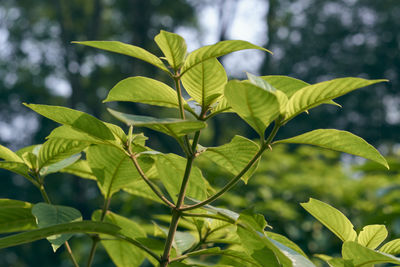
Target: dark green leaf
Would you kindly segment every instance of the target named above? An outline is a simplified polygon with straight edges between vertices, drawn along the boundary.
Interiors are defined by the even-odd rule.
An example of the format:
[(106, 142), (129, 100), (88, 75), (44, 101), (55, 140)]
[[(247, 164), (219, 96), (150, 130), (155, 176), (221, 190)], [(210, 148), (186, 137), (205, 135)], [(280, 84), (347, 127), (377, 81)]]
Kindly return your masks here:
[[(82, 217), (81, 213), (77, 210), (73, 208), (65, 206), (52, 205), (45, 203), (38, 203), (32, 207), (32, 213), (35, 217), (39, 228), (44, 228), (55, 225), (72, 222), (81, 221)], [(47, 237), (53, 248), (54, 252), (68, 240), (72, 237), (72, 234), (65, 234), (61, 235), (56, 235)]]

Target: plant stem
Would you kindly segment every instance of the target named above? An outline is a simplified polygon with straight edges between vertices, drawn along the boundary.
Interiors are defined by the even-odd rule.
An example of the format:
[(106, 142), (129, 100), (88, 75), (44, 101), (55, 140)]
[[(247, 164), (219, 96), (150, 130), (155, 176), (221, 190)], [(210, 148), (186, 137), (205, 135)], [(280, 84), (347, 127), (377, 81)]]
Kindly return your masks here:
[(131, 154), (129, 155), (137, 170), (142, 178), (146, 183), (152, 190), (165, 204), (171, 208), (175, 208), (175, 205), (168, 200), (156, 186), (156, 185), (153, 184), (145, 174), (141, 168), (137, 160), (135, 155)]
[[(79, 265), (76, 260), (70, 247), (68, 242), (67, 240), (64, 244), (66, 248), (72, 262), (75, 267), (79, 267)], [(43, 183), (40, 183), (38, 187), (40, 191), (42, 196), (46, 203), (51, 204), (51, 202), (46, 191)], [(37, 175), (38, 181), (40, 181), (41, 180), (38, 174)]]
[(214, 195), (203, 201), (193, 205), (181, 208), (180, 207), (180, 211), (186, 211), (198, 208), (210, 203), (222, 196), (222, 195), (233, 187), (241, 178), (253, 165), (261, 156), (265, 150), (265, 149), (269, 147), (272, 141), (280, 127), (280, 123), (275, 123), (274, 127), (267, 139), (262, 145), (257, 153), (248, 163), (242, 170), (239, 174), (238, 174), (221, 189), (216, 193)]
[(179, 77), (174, 77), (175, 87), (177, 91), (177, 93), (179, 108), (180, 118), (184, 120), (185, 118), (184, 108), (183, 106), (182, 99), (182, 95), (180, 81), (180, 77), (178, 76)]
[[(87, 264), (87, 267), (89, 267), (92, 265), (97, 247), (100, 240), (99, 236), (98, 235), (94, 235), (93, 237), (92, 235), (92, 245), (89, 256)], [(109, 196), (105, 198), (104, 202), (100, 219), (101, 222), (104, 221), (105, 215), (106, 215), (110, 204), (111, 199)]]

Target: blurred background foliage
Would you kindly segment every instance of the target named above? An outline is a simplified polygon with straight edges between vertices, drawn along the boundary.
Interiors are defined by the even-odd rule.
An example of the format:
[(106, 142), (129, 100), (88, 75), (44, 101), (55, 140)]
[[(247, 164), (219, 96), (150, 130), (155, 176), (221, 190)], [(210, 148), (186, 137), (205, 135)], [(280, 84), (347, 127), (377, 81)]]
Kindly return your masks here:
[[(1, 0), (0, 6), (0, 143), (15, 150), (25, 146), (42, 142), (56, 125), (23, 107), (21, 102), (63, 105), (85, 111), (107, 121), (112, 121), (101, 101), (118, 81), (129, 76), (140, 75), (168, 81), (164, 74), (149, 65), (138, 60), (71, 44), (73, 40), (116, 40), (141, 46), (160, 56), (153, 39), (160, 29), (177, 32), (187, 39), (189, 49), (227, 39), (244, 39), (266, 47), (274, 52), (273, 56), (252, 52), (239, 52), (221, 59), (231, 78), (243, 78), (245, 70), (260, 75), (278, 74), (291, 76), (313, 83), (337, 77), (352, 76), (390, 79), (389, 83), (363, 89), (338, 99), (343, 109), (326, 105), (298, 117), (280, 132), (278, 138), (288, 137), (317, 128), (336, 128), (350, 131), (363, 137), (390, 158), (391, 172), (386, 171), (368, 162), (331, 152), (307, 147), (274, 146), (272, 153), (266, 152), (257, 172), (247, 185), (239, 186), (216, 204), (240, 211), (248, 207), (263, 213), (276, 232), (286, 235), (311, 254), (317, 253), (334, 254), (340, 251), (339, 241), (297, 205), (312, 197), (328, 202), (348, 215), (359, 230), (366, 224), (385, 223), (390, 228), (391, 239), (400, 237), (399, 170), (400, 96), (398, 92), (400, 67), (400, 3), (396, 0), (375, 1), (371, 0), (297, 0), (197, 0), (49, 0), (31, 1)], [(90, 218), (91, 212), (102, 204), (102, 199), (93, 182), (81, 180), (70, 175), (55, 174), (46, 181), (53, 203), (73, 206), (81, 210), (85, 218)], [(61, 250), (54, 255), (45, 240), (32, 244), (0, 251), (0, 266), (69, 266), (68, 259)], [(235, 133), (255, 138), (255, 133), (236, 117), (226, 114), (215, 117), (209, 124), (209, 129), (202, 135), (201, 144), (207, 146), (220, 145), (230, 140)], [(0, 169), (0, 197), (40, 202), (40, 193), (22, 178)], [(112, 203), (112, 210), (137, 219), (149, 219), (149, 213), (168, 213), (163, 208), (146, 200), (120, 193)], [(123, 104), (116, 108), (138, 114), (152, 114), (158, 116), (173, 116), (173, 111), (143, 105)], [(179, 152), (169, 138), (150, 131), (144, 131), (152, 140), (148, 145), (158, 150)], [(207, 168), (205, 175), (213, 185), (222, 185), (230, 177), (216, 168)], [(87, 256), (89, 239), (82, 236), (71, 240), (81, 258)], [(99, 253), (94, 266), (112, 266), (105, 253)]]

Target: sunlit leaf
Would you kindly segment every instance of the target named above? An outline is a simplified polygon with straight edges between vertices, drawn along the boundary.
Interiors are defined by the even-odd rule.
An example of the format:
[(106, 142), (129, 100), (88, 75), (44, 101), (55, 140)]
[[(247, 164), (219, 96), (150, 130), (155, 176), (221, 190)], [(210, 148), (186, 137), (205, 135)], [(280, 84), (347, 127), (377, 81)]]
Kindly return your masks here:
[(400, 264), (400, 258), (397, 258), (391, 255), (376, 251), (363, 246), (355, 242), (348, 241), (343, 244), (342, 251), (342, 255), (343, 259), (352, 260), (353, 266), (370, 266), (374, 264), (391, 263), (396, 264)]
[(165, 56), (170, 66), (175, 70), (176, 70), (183, 64), (186, 54), (187, 47), (184, 38), (183, 38), (177, 34), (168, 32), (163, 30), (161, 30), (159, 34), (155, 36), (154, 40), (157, 44)]
[(359, 234), (357, 240), (358, 243), (366, 247), (373, 249), (377, 248), (386, 238), (388, 234), (388, 232), (385, 226), (383, 225), (367, 225), (369, 226), (365, 226)]
[(327, 204), (321, 201), (311, 198), (308, 203), (301, 203), (301, 206), (309, 212), (313, 216), (324, 225), (338, 237), (343, 241), (353, 241), (357, 239), (357, 235), (352, 224), (344, 214), (338, 210)]
[[(52, 205), (45, 203), (37, 203), (32, 208), (32, 213), (35, 217), (39, 228), (44, 228), (55, 225), (72, 222), (81, 221), (82, 217), (81, 213), (77, 210), (71, 207), (64, 206)], [(46, 237), (53, 247), (54, 252), (68, 240), (72, 237), (72, 234), (65, 234), (61, 235), (55, 235)]]
[(287, 143), (306, 144), (313, 145), (325, 148), (347, 153), (369, 159), (383, 165), (384, 166), (389, 169), (389, 167), (385, 159), (373, 146), (369, 144), (363, 139), (351, 133), (346, 131), (342, 131), (334, 129), (318, 129), (304, 134), (287, 139), (281, 140), (274, 142), (274, 144), (281, 143)]
[(206, 127), (206, 123), (201, 121), (195, 121), (185, 120), (170, 118), (161, 119), (145, 116), (132, 115), (123, 113), (108, 109), (111, 114), (115, 117), (128, 125), (133, 125), (137, 127), (144, 127), (148, 128), (164, 133), (173, 137), (177, 139), (180, 137), (192, 132), (194, 132)]
[[(173, 89), (164, 83), (156, 80), (144, 77), (137, 76), (128, 78), (121, 81), (116, 85), (112, 88), (107, 97), (103, 102), (120, 101), (138, 102), (141, 103), (161, 106), (177, 108), (179, 107), (178, 101), (177, 94)], [(185, 103), (185, 100), (181, 100)]]
[(87, 160), (79, 160), (74, 163), (60, 170), (60, 172), (62, 172), (72, 174), (82, 178), (94, 180), (96, 180), (96, 178), (93, 174), (91, 170)]
[(201, 62), (211, 58), (219, 57), (236, 51), (248, 49), (256, 49), (265, 51), (270, 53), (270, 51), (264, 48), (250, 43), (246, 41), (238, 40), (225, 40), (212, 45), (204, 46), (192, 52), (188, 55), (184, 64), (181, 71), (182, 74), (195, 66)]
[(225, 87), (225, 96), (233, 110), (253, 128), (260, 136), (264, 137), (264, 132), (268, 125), (279, 116), (280, 110), (277, 98), (274, 94), (269, 92), (246, 81), (242, 82), (235, 80), (230, 80)]
[(80, 152), (90, 144), (90, 143), (73, 140), (64, 139), (56, 138), (51, 138), (44, 143), (41, 147), (38, 156), (39, 165), (39, 169), (57, 163), (70, 157)]
[(6, 147), (0, 145), (0, 159), (2, 159), (6, 161), (19, 162), (21, 162), (22, 164), (23, 161), (18, 155)]
[(367, 80), (360, 78), (354, 78), (351, 77), (347, 78), (341, 78), (323, 82), (307, 86), (302, 88), (294, 93), (290, 99), (287, 105), (287, 113), (285, 117), (285, 121), (288, 121), (302, 112), (310, 109), (326, 102), (360, 88), (377, 83), (387, 81), (385, 80)]
[(388, 242), (382, 246), (379, 250), (381, 252), (382, 252), (394, 255), (400, 254), (400, 239), (395, 239), (389, 242)]
[(161, 60), (156, 56), (142, 48), (132, 45), (116, 41), (83, 41), (81, 42), (72, 42), (75, 43), (80, 44), (100, 49), (121, 54), (127, 55), (142, 60), (151, 64), (163, 70), (164, 71), (169, 72)]
[(202, 108), (204, 110), (210, 105), (214, 103), (223, 93), (225, 85), (227, 81), (227, 76), (224, 68), (215, 57), (207, 60), (200, 63), (191, 69), (183, 76), (181, 80), (184, 87), (189, 94)]
[(31, 179), (28, 173), (29, 169), (29, 168), (25, 163), (17, 162), (0, 161), (0, 167), (1, 169), (5, 169), (13, 172), (25, 177), (29, 179)]
[(75, 129), (86, 133), (90, 135), (101, 139), (108, 140), (115, 140), (114, 136), (110, 130), (103, 122), (92, 116), (83, 112), (76, 110), (70, 109), (65, 107), (44, 105), (30, 104), (23, 104), (41, 115), (61, 124), (68, 125)]
[[(200, 153), (199, 157), (208, 159), (226, 170), (234, 175), (239, 174), (242, 170), (249, 162), (255, 155), (259, 151), (259, 146), (254, 142), (244, 137), (236, 135), (231, 141), (230, 143), (217, 147), (211, 147), (207, 148), (205, 152)], [(246, 172), (242, 178), (246, 182), (253, 172), (255, 171), (257, 164), (254, 164), (255, 167)]]
[(28, 230), (37, 229), (35, 218), (31, 212), (32, 204), (30, 203), (17, 200), (5, 199), (0, 199), (0, 233), (4, 233), (24, 231)]

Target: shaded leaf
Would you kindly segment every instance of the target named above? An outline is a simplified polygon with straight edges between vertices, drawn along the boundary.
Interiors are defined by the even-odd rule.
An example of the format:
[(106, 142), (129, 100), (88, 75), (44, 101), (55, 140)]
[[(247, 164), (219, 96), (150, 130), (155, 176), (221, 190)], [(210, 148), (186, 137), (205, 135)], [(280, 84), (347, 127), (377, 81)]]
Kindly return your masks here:
[(120, 228), (117, 226), (107, 223), (96, 222), (88, 221), (82, 221), (80, 222), (75, 222), (56, 225), (51, 226), (26, 232), (8, 236), (0, 238), (0, 249), (15, 246), (32, 242), (38, 240), (46, 238), (51, 236), (58, 235), (74, 233), (102, 233), (107, 234), (118, 237)]
[(170, 66), (175, 70), (176, 70), (183, 64), (186, 54), (187, 47), (184, 38), (183, 38), (177, 34), (168, 32), (163, 30), (161, 30), (159, 34), (155, 36), (154, 40), (157, 44), (165, 56)]
[(5, 199), (0, 199), (0, 233), (4, 233), (24, 231), (28, 230), (37, 229), (36, 224), (35, 217), (31, 214), (31, 209), (33, 205), (30, 203), (17, 200)]
[[(144, 259), (145, 255), (142, 250), (137, 247), (122, 240), (112, 240), (106, 235), (100, 235), (102, 244), (106, 250), (108, 254), (115, 264), (117, 266), (125, 267), (126, 266), (140, 266)], [(120, 233), (133, 239), (142, 238), (146, 238), (146, 233), (141, 229), (140, 225), (133, 221), (129, 219), (111, 212), (110, 211), (105, 215), (104, 221), (120, 227), (121, 228)], [(102, 211), (98, 210), (93, 213), (92, 218), (94, 220), (99, 221), (101, 216), (101, 212)]]
[(144, 61), (149, 63), (161, 69), (166, 72), (169, 72), (161, 60), (156, 56), (144, 49), (140, 47), (116, 41), (84, 41), (80, 42), (72, 42), (75, 43), (80, 44), (100, 49), (108, 51), (126, 55), (137, 58)]
[[(101, 145), (93, 145), (88, 148), (87, 153), (87, 160), (93, 174), (97, 179), (100, 190), (105, 197), (108, 198), (121, 189), (132, 184), (141, 179), (140, 175), (137, 171), (130, 158), (125, 153), (118, 149), (111, 146)], [(138, 161), (143, 171), (147, 171), (153, 163), (151, 159), (144, 157), (139, 157)]]
[(180, 137), (192, 132), (194, 132), (206, 127), (206, 123), (201, 121), (194, 121), (177, 119), (169, 118), (161, 119), (145, 116), (132, 115), (123, 113), (108, 109), (111, 114), (115, 117), (129, 126), (132, 125), (139, 127), (144, 127), (148, 128), (164, 133), (173, 137), (177, 139)]
[(224, 68), (215, 57), (207, 60), (200, 63), (191, 69), (183, 76), (181, 80), (183, 85), (185, 89), (192, 98), (201, 105), (203, 112), (209, 106), (215, 102), (223, 93), (225, 84), (227, 83), (227, 76)]
[[(65, 206), (52, 205), (45, 203), (37, 203), (32, 208), (32, 213), (35, 217), (39, 228), (44, 228), (55, 225), (72, 222), (81, 221), (82, 217), (81, 213), (77, 210), (73, 208)], [(53, 247), (54, 252), (68, 240), (72, 237), (72, 234), (65, 234), (61, 235), (54, 235), (46, 237)]]
[[(205, 152), (200, 153), (199, 157), (208, 159), (232, 174), (235, 175), (239, 174), (242, 170), (257, 153), (260, 147), (254, 142), (244, 137), (236, 135), (231, 141), (230, 143), (217, 147), (211, 147), (207, 148)], [(250, 170), (245, 173), (242, 178), (246, 183), (252, 174), (256, 169), (258, 164), (258, 160)]]
[(50, 165), (46, 167), (43, 167), (40, 171), (40, 175), (43, 176), (60, 171), (60, 170), (69, 166), (73, 164), (80, 159), (81, 155), (82, 154), (78, 153), (56, 163)]
[(17, 162), (0, 161), (0, 168), (8, 170), (18, 174), (27, 178), (30, 180), (31, 180), (31, 178), (28, 173), (29, 169), (29, 168), (25, 163)]
[(334, 129), (318, 129), (304, 134), (287, 139), (275, 141), (274, 144), (281, 143), (290, 143), (305, 144), (314, 145), (362, 157), (369, 159), (383, 165), (384, 166), (389, 169), (389, 167), (385, 159), (373, 146), (369, 144), (363, 139), (351, 133), (346, 131), (342, 131)]
[(296, 91), (297, 91), (302, 88), (309, 85), (309, 83), (304, 82), (304, 81), (287, 76), (275, 75), (270, 75), (268, 76), (260, 76), (262, 77), (259, 77), (267, 82), (273, 87), (285, 93), (289, 99)]
[(242, 82), (234, 80), (228, 82), (225, 88), (225, 96), (233, 110), (243, 119), (263, 138), (265, 130), (269, 124), (279, 116), (280, 110), (277, 98), (274, 94), (267, 91), (248, 82)]
[(87, 160), (79, 160), (74, 163), (60, 170), (60, 172), (62, 172), (72, 174), (77, 176), (83, 178), (94, 180), (96, 180), (96, 178), (93, 174), (91, 170)]
[(272, 53), (270, 51), (264, 48), (250, 43), (246, 41), (238, 40), (225, 40), (212, 45), (204, 46), (192, 52), (188, 55), (184, 64), (182, 68), (181, 75), (201, 62), (211, 58), (219, 57), (236, 51), (248, 49), (257, 49)]
[(329, 205), (321, 201), (311, 198), (308, 203), (301, 203), (301, 206), (309, 212), (313, 216), (324, 225), (338, 237), (343, 241), (353, 241), (357, 239), (357, 235), (352, 224), (343, 213)]
[[(180, 190), (186, 165), (186, 159), (177, 155), (173, 154), (157, 154), (152, 156), (155, 160), (155, 165), (158, 172), (156, 176), (152, 176), (149, 178), (156, 178), (160, 179), (168, 192), (171, 198), (176, 201)], [(207, 196), (207, 191), (208, 183), (203, 176), (200, 169), (192, 165), (189, 181), (187, 187), (186, 196), (201, 200), (204, 200)]]
[(366, 247), (373, 249), (377, 248), (386, 238), (388, 234), (388, 232), (385, 226), (383, 225), (368, 225), (363, 228), (359, 234), (357, 239), (358, 243)]

